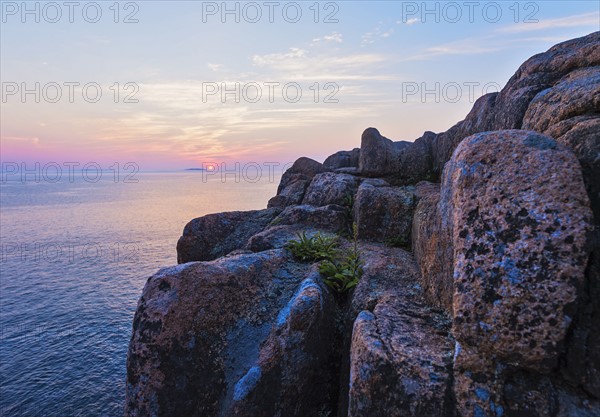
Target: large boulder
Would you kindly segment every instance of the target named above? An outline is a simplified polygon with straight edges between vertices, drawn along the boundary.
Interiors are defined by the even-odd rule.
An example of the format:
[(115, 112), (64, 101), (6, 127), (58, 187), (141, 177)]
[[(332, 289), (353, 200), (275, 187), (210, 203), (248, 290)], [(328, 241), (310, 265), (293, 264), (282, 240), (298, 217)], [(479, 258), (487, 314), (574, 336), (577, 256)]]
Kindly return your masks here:
[(354, 176), (346, 174), (338, 174), (330, 172), (315, 175), (307, 190), (302, 203), (315, 206), (325, 206), (330, 204), (334, 204), (351, 208), (355, 193), (358, 187), (358, 179)]
[(271, 249), (284, 248), (290, 240), (298, 238), (298, 234), (303, 232), (309, 236), (311, 236), (317, 232), (317, 230), (301, 225), (281, 225), (279, 226), (271, 226), (259, 233), (251, 237), (245, 245), (244, 249), (254, 252), (258, 252)]
[[(594, 213), (596, 228), (600, 225), (600, 151), (600, 116), (598, 112), (600, 105), (600, 66), (574, 70), (561, 78), (559, 82), (537, 94), (531, 102), (524, 116), (523, 127), (545, 133), (573, 150), (581, 163), (584, 180)], [(581, 386), (589, 393), (600, 399), (600, 240), (597, 236), (589, 241), (593, 249), (593, 254), (588, 267), (585, 286), (588, 290), (583, 296), (579, 310), (574, 319), (574, 324), (568, 344), (564, 362), (563, 375), (573, 383)], [(592, 54), (598, 54), (598, 47)]]
[(449, 335), (450, 321), (447, 315), (431, 308), (424, 302), (417, 278), (419, 274), (417, 265), (410, 253), (398, 248), (383, 247), (372, 244), (361, 244), (361, 252), (365, 258), (364, 274), (352, 297), (348, 315), (354, 320), (350, 350), (349, 367), (349, 395), (341, 394), (349, 399), (347, 416), (357, 417), (400, 416), (452, 416), (451, 375), (453, 344)]
[(288, 207), (281, 212), (265, 229), (251, 237), (244, 246), (245, 249), (255, 252), (278, 248), (283, 248), (291, 239), (297, 239), (298, 233), (305, 233), (310, 237), (318, 232), (326, 234), (337, 234), (335, 233), (347, 234), (351, 231), (350, 216), (350, 210), (346, 207), (332, 204), (319, 207), (308, 205), (297, 205)]
[(380, 134), (378, 130), (374, 128), (368, 128), (362, 133), (359, 163), (359, 172), (363, 175), (369, 177), (392, 175), (397, 174), (399, 169), (399, 165), (400, 151), (410, 146), (410, 142), (394, 142)]
[(244, 246), (249, 238), (263, 230), (275, 217), (281, 210), (273, 208), (262, 210), (228, 212), (211, 214), (191, 220), (185, 227), (182, 235), (177, 243), (177, 258), (179, 263), (214, 260)]
[(215, 261), (189, 263), (161, 270), (147, 281), (133, 321), (133, 333), (129, 348), (125, 416), (188, 417), (250, 415), (285, 415), (293, 416), (316, 415), (328, 398), (322, 387), (330, 385), (328, 374), (331, 344), (326, 341), (331, 337), (333, 320), (333, 301), (327, 290), (320, 285), (308, 265), (294, 263), (281, 249), (254, 254), (232, 255)]
[(600, 107), (600, 66), (584, 68), (573, 71), (564, 76), (558, 83), (542, 91), (535, 96), (529, 106), (523, 120), (523, 128), (540, 132), (550, 136), (573, 150), (581, 162), (588, 192), (596, 212), (597, 224), (600, 217), (600, 161), (600, 115), (598, 111)]
[(495, 102), (491, 129), (517, 129), (523, 127), (524, 116), (533, 99), (541, 92), (551, 87), (561, 80), (567, 74), (580, 68), (592, 67), (600, 65), (600, 32), (595, 32), (586, 36), (570, 40), (557, 44), (545, 52), (535, 55), (522, 64), (499, 94)]
[[(600, 145), (600, 116), (597, 109), (600, 108), (600, 66), (578, 69), (566, 75), (555, 85), (538, 93), (530, 104), (524, 118), (523, 127), (548, 134), (561, 143), (573, 149), (582, 166), (584, 180), (594, 213), (596, 228), (600, 225)], [(564, 363), (563, 373), (568, 380), (583, 387), (590, 394), (600, 399), (600, 240), (597, 236), (589, 241), (593, 249), (593, 254), (588, 267), (585, 286), (588, 290), (584, 295), (578, 314), (574, 318), (574, 324)]]
[(293, 165), (284, 173), (281, 179), (276, 196), (269, 200), (268, 207), (278, 207), (283, 208), (291, 205), (300, 204), (304, 196), (306, 189), (314, 176), (320, 173), (327, 172), (329, 169), (325, 167), (320, 163), (307, 157), (301, 157), (295, 161)]
[(459, 345), (455, 361), (455, 390), (459, 413), (471, 415), (481, 410), (488, 415), (495, 415), (498, 407), (503, 405), (503, 395), (495, 389), (502, 377), (496, 370), (498, 366), (523, 369), (529, 372), (547, 373), (555, 368), (575, 311), (589, 254), (586, 244), (592, 218), (579, 164), (573, 153), (550, 138), (534, 132), (511, 130), (477, 134), (464, 140), (455, 151), (444, 172), (445, 179), (451, 182), (452, 221), (454, 260), (453, 331)]
[(329, 156), (323, 163), (325, 167), (333, 170), (341, 168), (347, 168), (351, 167), (358, 168), (359, 164), (360, 148), (355, 148), (351, 151), (339, 151), (334, 154)]
[(356, 224), (359, 238), (373, 241), (386, 242), (401, 246), (410, 246), (410, 234), (412, 222), (413, 211), (416, 203), (414, 187), (410, 186), (399, 187), (391, 186), (384, 182), (366, 180), (361, 183), (354, 202), (354, 220)]
[(414, 184), (423, 180), (430, 180), (436, 178), (433, 165), (432, 146), (437, 136), (434, 132), (427, 131), (419, 138), (414, 141), (411, 145), (400, 151), (399, 160), (400, 166), (397, 174), (401, 182), (407, 184)]

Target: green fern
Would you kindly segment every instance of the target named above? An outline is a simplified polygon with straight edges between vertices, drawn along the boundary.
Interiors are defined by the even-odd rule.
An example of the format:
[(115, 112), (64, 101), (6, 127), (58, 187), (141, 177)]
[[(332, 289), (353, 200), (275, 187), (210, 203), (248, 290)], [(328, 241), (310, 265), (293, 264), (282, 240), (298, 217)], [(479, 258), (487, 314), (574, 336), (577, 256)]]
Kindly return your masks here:
[(320, 264), (319, 271), (324, 277), (324, 282), (332, 289), (339, 293), (344, 293), (353, 288), (358, 284), (359, 280), (363, 273), (362, 264), (358, 248), (357, 237), (357, 228), (355, 224), (353, 226), (353, 247), (340, 256), (336, 259), (332, 259), (326, 260)]
[(337, 236), (325, 236), (320, 233), (318, 233), (311, 237), (308, 237), (305, 232), (297, 233), (298, 239), (290, 241), (286, 246), (287, 249), (291, 251), (292, 255), (297, 259), (304, 262), (310, 261), (329, 260), (333, 260), (335, 256), (338, 245), (338, 240)]

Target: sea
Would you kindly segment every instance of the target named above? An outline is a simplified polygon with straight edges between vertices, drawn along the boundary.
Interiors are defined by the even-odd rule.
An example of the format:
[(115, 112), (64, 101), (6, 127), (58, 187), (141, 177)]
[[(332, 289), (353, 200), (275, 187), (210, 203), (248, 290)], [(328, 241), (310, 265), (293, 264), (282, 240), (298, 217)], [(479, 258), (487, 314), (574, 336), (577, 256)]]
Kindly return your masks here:
[(258, 209), (265, 208), (269, 198), (275, 195), (280, 176), (263, 176), (251, 179), (205, 175), (204, 171), (136, 173), (135, 177), (124, 178), (107, 175), (99, 179), (81, 175), (65, 175), (57, 181), (55, 177), (20, 178), (6, 175), (0, 185), (0, 415), (14, 417), (122, 416), (125, 395), (126, 357), (136, 305), (148, 278), (160, 268), (176, 264), (176, 243), (186, 223), (196, 217), (215, 212)]

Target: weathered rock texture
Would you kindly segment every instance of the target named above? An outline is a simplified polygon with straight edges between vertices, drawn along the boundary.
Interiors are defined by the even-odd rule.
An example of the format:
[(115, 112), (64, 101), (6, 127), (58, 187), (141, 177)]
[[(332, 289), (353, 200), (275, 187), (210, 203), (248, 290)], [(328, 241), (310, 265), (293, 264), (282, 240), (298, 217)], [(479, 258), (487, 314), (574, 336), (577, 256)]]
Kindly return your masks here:
[(351, 206), (353, 198), (358, 187), (358, 179), (352, 175), (344, 174), (339, 174), (327, 172), (315, 176), (307, 189), (303, 200), (303, 204), (318, 206), (325, 206), (331, 204), (336, 204), (342, 206)]
[(268, 202), (268, 207), (285, 207), (291, 205), (298, 204), (302, 201), (306, 189), (315, 175), (328, 171), (328, 169), (318, 162), (306, 157), (302, 157), (297, 160), (294, 163), (283, 175), (278, 188), (277, 195)]
[[(564, 134), (575, 128), (569, 145), (575, 149), (580, 146), (585, 149), (580, 152), (576, 151), (584, 166), (592, 162), (597, 156), (597, 125), (598, 114), (597, 72), (600, 65), (600, 32), (595, 32), (587, 36), (560, 43), (546, 52), (535, 55), (522, 65), (499, 93), (490, 93), (479, 98), (465, 119), (441, 134), (427, 132), (413, 143), (399, 142), (395, 143), (382, 137), (376, 129), (367, 129), (363, 135), (361, 146), (360, 169), (364, 176), (392, 176), (404, 183), (415, 183), (421, 180), (435, 181), (440, 178), (444, 165), (450, 158), (454, 150), (463, 139), (473, 134), (488, 131), (524, 128), (530, 130), (549, 129), (565, 120), (571, 120), (556, 129)], [(561, 103), (555, 100), (562, 95)], [(554, 136), (549, 131), (539, 131)], [(598, 183), (591, 177), (590, 183)], [(579, 138), (579, 128), (583, 137)], [(554, 138), (564, 143), (558, 136)], [(570, 105), (563, 106), (568, 100)], [(564, 107), (560, 112), (555, 110)]]
[[(451, 415), (452, 406), (451, 375), (453, 344), (449, 336), (450, 321), (446, 315), (425, 304), (418, 282), (419, 271), (413, 257), (405, 250), (365, 244), (361, 248), (366, 260), (364, 274), (352, 298), (349, 310), (349, 319), (354, 322), (350, 349), (349, 368), (349, 392), (343, 391), (342, 396), (348, 398), (348, 416), (394, 416)], [(340, 410), (345, 411), (343, 405)]]
[(251, 237), (261, 231), (273, 220), (280, 210), (276, 209), (259, 210), (243, 212), (239, 211), (211, 214), (191, 220), (185, 227), (182, 235), (177, 243), (177, 253), (178, 263), (213, 260), (240, 248), (240, 242), (246, 241)]
[[(600, 153), (600, 87), (600, 57), (598, 57), (598, 66), (578, 69), (567, 74), (554, 85), (538, 93), (531, 102), (524, 116), (523, 129), (534, 130), (549, 135), (559, 142), (571, 148), (580, 160), (583, 169), (589, 196), (593, 202), (593, 207), (600, 207), (600, 164), (598, 160)], [(596, 212), (596, 222), (600, 217), (600, 213)], [(595, 54), (600, 54), (596, 49)]]
[[(141, 416), (276, 415), (315, 415), (322, 403), (323, 385), (328, 383), (326, 368), (329, 358), (332, 316), (329, 312), (333, 304), (330, 294), (308, 276), (308, 265), (292, 263), (281, 249), (253, 254), (229, 256), (212, 262), (190, 263), (162, 270), (148, 280), (135, 316), (128, 360), (126, 416)], [(244, 410), (258, 394), (255, 413)]]
[(367, 128), (362, 135), (359, 162), (359, 169), (361, 174), (368, 177), (383, 176), (397, 173), (399, 168), (399, 155), (401, 150), (410, 146), (410, 142), (394, 142), (389, 139), (382, 136), (376, 128)]
[[(592, 216), (578, 161), (573, 153), (550, 138), (534, 132), (512, 130), (478, 134), (464, 140), (456, 150), (444, 173), (452, 182), (454, 269), (453, 332), (461, 347), (455, 365), (457, 373), (455, 389), (459, 411), (466, 416), (482, 410), (493, 415), (499, 406), (505, 406), (502, 395), (496, 388), (501, 379), (497, 366), (547, 373), (555, 368), (576, 308), (577, 295), (584, 280), (584, 273), (589, 254), (586, 244)], [(471, 395), (478, 390), (488, 393), (481, 398)], [(477, 373), (484, 375), (478, 378), (471, 376)]]
[[(428, 132), (412, 143), (390, 141), (372, 127), (363, 132), (360, 149), (337, 152), (322, 163), (300, 157), (284, 175), (266, 210), (208, 215), (188, 223), (178, 244), (178, 262), (200, 261), (162, 270), (148, 280), (134, 319), (128, 362), (125, 416), (336, 416), (545, 417), (600, 416), (600, 152), (600, 32), (559, 44), (525, 62), (501, 91), (479, 98), (465, 119), (441, 134)], [(331, 294), (314, 265), (296, 263), (283, 247), (299, 233), (351, 236), (355, 222), (364, 272), (356, 288), (345, 295)], [(350, 243), (340, 237), (343, 248)]]
[(340, 151), (328, 157), (322, 164), (327, 168), (332, 169), (336, 169), (349, 167), (353, 167), (358, 168), (359, 164), (360, 148), (355, 148), (351, 151)]
[(335, 360), (333, 348), (335, 317), (335, 303), (328, 289), (322, 284), (317, 272), (304, 280), (297, 291), (288, 303), (279, 313), (268, 338), (261, 347), (258, 357), (246, 374), (234, 386), (231, 409), (236, 416), (314, 415), (328, 408), (332, 396), (331, 388), (336, 384), (330, 363)]
[(356, 224), (359, 238), (367, 240), (383, 242), (398, 242), (409, 246), (412, 218), (415, 202), (414, 187), (409, 186), (403, 187), (393, 187), (385, 183), (379, 183), (367, 180), (362, 183), (358, 190), (354, 204), (354, 220)]
[(447, 198), (440, 202), (440, 188), (438, 184), (423, 182), (416, 185), (416, 194), (418, 201), (414, 214), (412, 229), (412, 250), (421, 270), (420, 280), (426, 299), (431, 304), (443, 308), (448, 312), (452, 313), (453, 285), (453, 257), (452, 230), (447, 207), (449, 203)]

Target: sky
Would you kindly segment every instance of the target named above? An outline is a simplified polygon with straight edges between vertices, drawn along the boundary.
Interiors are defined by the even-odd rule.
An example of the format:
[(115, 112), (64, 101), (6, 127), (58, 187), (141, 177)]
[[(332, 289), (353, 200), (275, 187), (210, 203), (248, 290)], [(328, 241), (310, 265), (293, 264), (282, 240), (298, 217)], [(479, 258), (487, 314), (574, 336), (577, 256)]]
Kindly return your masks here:
[(206, 2), (194, 1), (1, 2), (0, 41), (0, 76), (2, 84), (0, 150), (2, 163), (28, 164), (73, 161), (83, 164), (94, 162), (102, 166), (134, 162), (143, 171), (202, 167), (208, 163), (289, 162), (303, 155), (321, 161), (334, 152), (359, 146), (363, 129), (373, 126), (389, 139), (413, 141), (427, 131), (442, 132), (464, 118), (478, 97), (503, 87), (522, 62), (560, 42), (600, 30), (600, 0), (583, 1), (411, 2), (309, 1)]

